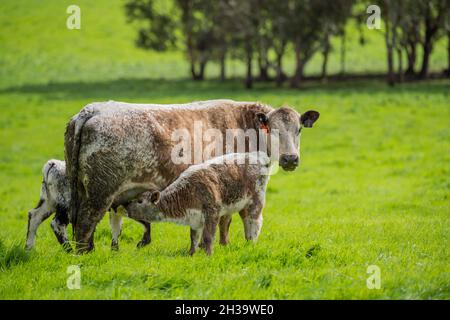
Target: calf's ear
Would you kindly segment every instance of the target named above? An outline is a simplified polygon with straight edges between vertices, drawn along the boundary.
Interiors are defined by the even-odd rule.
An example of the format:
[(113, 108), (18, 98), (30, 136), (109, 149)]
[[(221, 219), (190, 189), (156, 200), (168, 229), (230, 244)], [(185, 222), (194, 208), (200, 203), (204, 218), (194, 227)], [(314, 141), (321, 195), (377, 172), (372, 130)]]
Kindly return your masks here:
[(308, 110), (310, 111), (307, 111), (300, 116), (300, 121), (301, 125), (305, 127), (310, 128), (313, 126), (314, 122), (316, 122), (320, 115), (320, 113), (316, 111), (312, 110)]
[(256, 115), (256, 119), (260, 126), (267, 127), (269, 122), (269, 120), (266, 114), (262, 113), (257, 113)]
[(160, 200), (160, 192), (158, 191), (154, 191), (150, 196), (150, 200), (153, 204), (157, 204)]

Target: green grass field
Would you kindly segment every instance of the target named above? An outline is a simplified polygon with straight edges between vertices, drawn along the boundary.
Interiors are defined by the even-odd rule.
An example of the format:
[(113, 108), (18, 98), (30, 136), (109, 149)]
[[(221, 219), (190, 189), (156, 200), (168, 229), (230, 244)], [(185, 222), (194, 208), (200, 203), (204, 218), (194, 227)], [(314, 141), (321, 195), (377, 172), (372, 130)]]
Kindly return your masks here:
[[(48, 1), (44, 3), (11, 0), (0, 3), (0, 299), (348, 299), (450, 299), (449, 249), (450, 213), (449, 189), (450, 177), (449, 80), (411, 83), (391, 88), (380, 82), (346, 82), (323, 85), (307, 84), (300, 90), (275, 89), (273, 85), (257, 84), (254, 90), (244, 90), (241, 81), (233, 80), (222, 83), (215, 80), (201, 83), (185, 80), (187, 67), (180, 52), (157, 54), (133, 48), (134, 28), (126, 23), (120, 1), (78, 1), (82, 11), (82, 30), (72, 31), (65, 29), (66, 8), (72, 1)], [(193, 257), (188, 256), (189, 228), (170, 224), (153, 224), (152, 244), (141, 250), (134, 248), (142, 233), (140, 225), (128, 219), (124, 222), (119, 252), (111, 251), (108, 218), (102, 221), (95, 234), (96, 251), (88, 255), (78, 256), (64, 253), (58, 245), (47, 220), (39, 229), (35, 250), (28, 253), (23, 250), (28, 210), (35, 206), (39, 196), (42, 165), (50, 158), (63, 159), (63, 135), (68, 119), (89, 102), (112, 99), (133, 102), (175, 103), (215, 98), (261, 101), (276, 106), (287, 104), (301, 111), (313, 107), (322, 113), (314, 129), (302, 133), (302, 165), (293, 173), (280, 172), (270, 179), (262, 233), (257, 244), (245, 243), (241, 220), (236, 214), (231, 227), (231, 244), (227, 247), (215, 246), (215, 254), (208, 258), (202, 251)], [(354, 47), (349, 51), (348, 69), (355, 72), (384, 70), (385, 61), (382, 35), (367, 35), (376, 49)], [(66, 285), (69, 265), (81, 265), (81, 290), (69, 290)], [(381, 271), (381, 289), (368, 289), (366, 284), (368, 265), (377, 265)], [(432, 58), (433, 70), (441, 70), (446, 64), (445, 43), (440, 42)], [(243, 67), (236, 63), (229, 65), (230, 75), (240, 75)], [(320, 69), (320, 59), (314, 59), (309, 67), (311, 74)], [(218, 72), (214, 64), (207, 73), (211, 78)], [(335, 53), (331, 61), (339, 61)]]

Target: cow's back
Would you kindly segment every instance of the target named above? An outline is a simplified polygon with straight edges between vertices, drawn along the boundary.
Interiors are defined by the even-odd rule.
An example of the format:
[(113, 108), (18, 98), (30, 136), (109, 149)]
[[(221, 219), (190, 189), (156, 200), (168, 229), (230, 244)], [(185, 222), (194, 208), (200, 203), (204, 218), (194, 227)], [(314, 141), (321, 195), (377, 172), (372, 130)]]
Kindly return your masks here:
[[(194, 122), (200, 123), (204, 131), (210, 128), (217, 129), (224, 133), (227, 128), (248, 128), (248, 122), (243, 111), (247, 108), (255, 108), (264, 112), (270, 111), (269, 107), (249, 102), (237, 102), (230, 100), (211, 100), (182, 104), (161, 105), (155, 104), (136, 104), (112, 101), (89, 104), (76, 116), (72, 120), (75, 124), (68, 126), (69, 135), (80, 131), (78, 158), (77, 179), (83, 184), (86, 191), (100, 197), (105, 197), (112, 194), (118, 195), (131, 189), (144, 189), (163, 188), (176, 179), (180, 173), (187, 168), (189, 164), (174, 164), (171, 158), (171, 151), (176, 143), (171, 140), (173, 132), (177, 129), (186, 129), (193, 138)], [(78, 154), (70, 154), (70, 150), (66, 150), (66, 158), (75, 158)], [(70, 137), (66, 138), (66, 147), (73, 148)], [(80, 119), (84, 120), (82, 126), (76, 124)]]

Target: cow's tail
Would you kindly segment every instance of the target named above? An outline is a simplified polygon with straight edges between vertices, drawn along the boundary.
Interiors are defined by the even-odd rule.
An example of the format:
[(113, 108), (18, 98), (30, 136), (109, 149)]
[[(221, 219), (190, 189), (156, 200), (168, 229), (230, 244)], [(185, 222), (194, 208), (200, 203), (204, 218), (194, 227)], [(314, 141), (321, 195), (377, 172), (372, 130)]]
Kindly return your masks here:
[(81, 137), (83, 128), (86, 122), (93, 116), (92, 108), (86, 107), (70, 120), (67, 126), (65, 136), (65, 152), (67, 176), (68, 176), (71, 196), (70, 204), (70, 218), (73, 230), (73, 235), (75, 238), (75, 230), (77, 221), (77, 217), (80, 206), (78, 184), (79, 178), (78, 174), (79, 168), (79, 156), (81, 145)]

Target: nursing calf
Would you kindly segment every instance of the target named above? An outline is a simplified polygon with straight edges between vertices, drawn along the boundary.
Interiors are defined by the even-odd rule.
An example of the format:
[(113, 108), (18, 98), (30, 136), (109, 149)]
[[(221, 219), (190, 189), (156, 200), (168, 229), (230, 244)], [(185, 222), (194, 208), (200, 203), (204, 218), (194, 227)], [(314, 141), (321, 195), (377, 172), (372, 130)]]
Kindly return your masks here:
[(125, 205), (126, 210), (135, 214), (148, 221), (169, 221), (190, 226), (191, 230), (191, 242), (190, 255), (194, 254), (198, 247), (203, 234), (203, 244), (208, 255), (212, 254), (212, 246), (217, 226), (221, 217), (228, 216), (235, 212), (239, 212), (244, 221), (245, 236), (247, 240), (256, 240), (262, 227), (262, 211), (264, 206), (266, 186), (269, 178), (270, 160), (266, 154), (261, 152), (253, 152), (251, 153), (234, 153), (212, 159), (204, 163), (191, 166), (185, 171), (172, 183), (163, 190), (143, 193), (136, 199)]
[(67, 235), (66, 229), (69, 222), (68, 212), (70, 204), (70, 194), (69, 183), (66, 177), (65, 161), (49, 160), (44, 166), (42, 171), (43, 177), (40, 194), (40, 198), (36, 207), (28, 212), (28, 226), (26, 248), (30, 249), (34, 246), (36, 231), (40, 224), (54, 213), (56, 213), (54, 218), (51, 223), (51, 227), (57, 238), (67, 251), (71, 249)]

